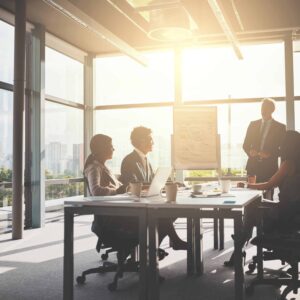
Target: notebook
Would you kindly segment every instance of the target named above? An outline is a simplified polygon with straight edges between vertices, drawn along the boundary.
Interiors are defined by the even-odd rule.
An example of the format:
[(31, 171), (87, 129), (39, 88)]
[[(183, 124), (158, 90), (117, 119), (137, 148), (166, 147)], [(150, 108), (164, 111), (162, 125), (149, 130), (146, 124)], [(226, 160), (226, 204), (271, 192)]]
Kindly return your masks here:
[(172, 168), (170, 167), (159, 167), (156, 172), (148, 190), (143, 192), (142, 193), (141, 197), (147, 197), (156, 196), (160, 194), (161, 189), (165, 184), (171, 172)]

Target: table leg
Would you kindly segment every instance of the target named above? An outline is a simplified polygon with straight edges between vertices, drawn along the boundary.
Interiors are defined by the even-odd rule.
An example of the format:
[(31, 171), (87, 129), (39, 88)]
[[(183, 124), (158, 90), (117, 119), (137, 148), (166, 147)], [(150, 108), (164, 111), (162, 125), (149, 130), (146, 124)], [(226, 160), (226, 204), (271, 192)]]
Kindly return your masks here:
[(148, 274), (149, 278), (149, 300), (159, 300), (159, 278), (158, 263), (157, 258), (158, 240), (157, 223), (157, 219), (155, 216), (155, 210), (149, 209), (148, 211), (149, 245), (149, 270)]
[(203, 257), (203, 234), (202, 219), (199, 219), (199, 217), (196, 217), (194, 220), (195, 232), (195, 256), (196, 270), (196, 274), (198, 275), (202, 275), (204, 270)]
[[(263, 278), (263, 249), (261, 245), (258, 245), (257, 248), (257, 278), (258, 280), (262, 280)], [(263, 233), (263, 215), (261, 215), (260, 218), (259, 222), (257, 225), (257, 236), (261, 236)]]
[(224, 219), (225, 218), (221, 217), (219, 219), (219, 250), (223, 250), (224, 248)]
[(140, 265), (139, 274), (139, 299), (142, 300), (146, 300), (148, 296), (147, 293), (147, 241), (148, 235), (147, 224), (146, 215), (141, 215), (143, 216), (139, 216), (139, 261)]
[(72, 300), (73, 298), (73, 293), (74, 271), (74, 247), (73, 243), (74, 233), (74, 217), (73, 213), (69, 212), (65, 209), (64, 214), (64, 270), (63, 281), (64, 279), (63, 286), (63, 299), (66, 300)]
[[(219, 240), (218, 233), (218, 217), (214, 217), (213, 219), (214, 235), (214, 249), (218, 249), (218, 238)], [(216, 213), (218, 209), (214, 209), (214, 210)]]
[(244, 272), (243, 261), (242, 250), (243, 246), (242, 239), (242, 230), (243, 226), (242, 219), (242, 215), (240, 215), (234, 218), (234, 233), (235, 237), (234, 242), (234, 258), (235, 280), (235, 300), (243, 300), (244, 298)]
[(194, 235), (195, 237), (194, 228), (194, 222), (193, 218), (189, 217), (187, 219), (187, 242), (188, 246), (187, 253), (187, 275), (190, 276), (194, 274), (195, 263), (194, 262), (194, 252), (195, 244)]

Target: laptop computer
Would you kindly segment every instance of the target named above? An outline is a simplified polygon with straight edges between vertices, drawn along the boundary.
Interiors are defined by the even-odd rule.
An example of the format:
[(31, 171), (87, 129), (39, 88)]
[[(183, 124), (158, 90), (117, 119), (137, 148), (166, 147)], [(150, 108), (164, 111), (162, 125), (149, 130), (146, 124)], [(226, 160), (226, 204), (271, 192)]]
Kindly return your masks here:
[(161, 189), (165, 184), (168, 178), (171, 173), (172, 168), (170, 167), (159, 167), (155, 173), (154, 177), (147, 191), (143, 191), (141, 197), (147, 197), (156, 196), (160, 194)]

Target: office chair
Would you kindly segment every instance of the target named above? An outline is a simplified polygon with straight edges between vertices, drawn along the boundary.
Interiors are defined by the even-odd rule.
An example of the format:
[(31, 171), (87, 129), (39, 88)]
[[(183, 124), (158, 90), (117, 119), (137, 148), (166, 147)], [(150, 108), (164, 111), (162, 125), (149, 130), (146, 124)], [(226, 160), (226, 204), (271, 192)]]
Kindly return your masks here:
[[(124, 272), (138, 272), (139, 267), (139, 263), (136, 259), (135, 251), (139, 242), (137, 237), (126, 231), (113, 230), (103, 221), (106, 217), (99, 216), (95, 216), (95, 220), (92, 224), (92, 231), (97, 235), (98, 239), (96, 246), (96, 250), (99, 254), (102, 248), (107, 250), (100, 256), (104, 261), (101, 266), (83, 271), (81, 275), (76, 278), (77, 284), (84, 284), (86, 280), (86, 275), (93, 274), (101, 274), (109, 272), (116, 272), (113, 281), (108, 284), (108, 288), (111, 292), (117, 289), (118, 279), (122, 277)], [(108, 256), (112, 252), (117, 252), (117, 263), (107, 262)], [(162, 249), (159, 249), (158, 254), (159, 261), (162, 259), (169, 254)], [(86, 177), (84, 179), (89, 193), (91, 195)], [(161, 282), (164, 280), (163, 277), (159, 277)]]
[[(274, 260), (280, 260), (283, 265), (287, 263), (292, 267), (285, 272), (280, 272), (278, 277), (274, 278), (266, 278), (266, 274), (259, 272), (257, 278), (252, 281), (247, 287), (245, 291), (247, 295), (253, 295), (255, 286), (261, 284), (270, 284), (279, 287), (283, 285), (286, 286), (281, 295), (280, 300), (285, 300), (287, 296), (292, 290), (296, 295), (299, 287), (300, 289), (300, 281), (298, 278), (298, 264), (300, 261), (300, 218), (298, 203), (295, 201), (291, 211), (295, 212), (293, 216), (287, 217), (284, 222), (276, 222), (275, 227), (273, 223), (272, 229), (259, 235), (250, 241), (252, 244), (265, 249), (263, 252), (261, 257), (257, 256), (253, 256), (253, 260), (248, 267), (249, 269), (247, 273), (250, 274), (254, 271), (259, 263), (263, 264), (263, 261)], [(279, 203), (273, 203), (272, 205), (265, 203), (260, 207), (260, 211), (263, 224), (264, 222), (265, 212)]]
[[(108, 259), (109, 255), (109, 253), (116, 252), (116, 250), (104, 244), (100, 238), (98, 236), (98, 241), (96, 247), (97, 252), (100, 253), (101, 248), (102, 249), (106, 252), (101, 254), (101, 259), (104, 261)], [(84, 183), (86, 188), (87, 194), (89, 196), (93, 195), (92, 194), (89, 187), (88, 181), (85, 175), (83, 174)]]
[[(261, 278), (257, 278), (250, 283), (246, 288), (246, 294), (251, 295), (254, 293), (254, 287), (259, 284), (270, 284), (279, 287), (283, 285), (286, 286), (281, 295), (280, 300), (285, 300), (287, 296), (292, 290), (296, 295), (300, 286), (300, 281), (298, 278), (299, 269), (298, 268), (298, 264), (300, 261), (300, 231), (296, 229), (283, 233), (277, 232), (267, 235), (258, 236), (251, 241), (252, 244), (268, 249), (274, 259), (278, 259), (289, 264), (291, 267), (287, 272), (285, 276), (283, 276), (276, 278), (265, 278), (264, 273)], [(287, 277), (286, 275), (291, 274)]]
[[(105, 261), (101, 266), (83, 271), (81, 275), (76, 278), (77, 283), (81, 284), (85, 283), (86, 275), (93, 274), (101, 274), (109, 272), (116, 272), (114, 278), (112, 282), (108, 284), (108, 290), (113, 291), (117, 289), (118, 279), (122, 277), (124, 272), (138, 272), (139, 263), (132, 257), (128, 259), (129, 256), (133, 251), (138, 244), (138, 239), (133, 237), (127, 236), (124, 232), (120, 233), (112, 231), (105, 227), (99, 228), (95, 227), (95, 222), (93, 222), (92, 230), (98, 237), (98, 241), (96, 247), (97, 252), (100, 252), (101, 248), (109, 248), (110, 252), (117, 252), (117, 263), (113, 263)], [(101, 218), (98, 215), (97, 218)]]

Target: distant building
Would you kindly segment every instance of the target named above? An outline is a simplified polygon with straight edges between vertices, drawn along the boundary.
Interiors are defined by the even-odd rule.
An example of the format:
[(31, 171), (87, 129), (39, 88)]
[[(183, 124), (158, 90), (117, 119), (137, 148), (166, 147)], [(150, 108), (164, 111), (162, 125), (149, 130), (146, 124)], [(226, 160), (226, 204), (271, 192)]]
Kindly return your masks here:
[(83, 153), (84, 149), (83, 144), (73, 144), (73, 151), (72, 168), (72, 172), (74, 176), (79, 176), (79, 178), (82, 174), (83, 164), (84, 155)]
[(46, 145), (45, 150), (46, 154), (45, 159), (45, 164), (46, 168), (51, 174), (56, 175), (63, 173), (66, 165), (67, 145), (63, 144), (59, 142), (51, 142), (50, 144)]

